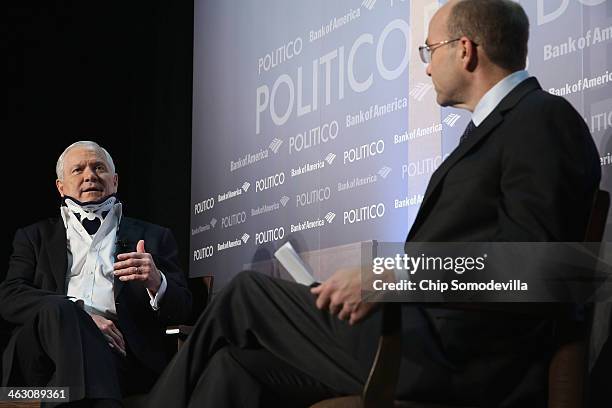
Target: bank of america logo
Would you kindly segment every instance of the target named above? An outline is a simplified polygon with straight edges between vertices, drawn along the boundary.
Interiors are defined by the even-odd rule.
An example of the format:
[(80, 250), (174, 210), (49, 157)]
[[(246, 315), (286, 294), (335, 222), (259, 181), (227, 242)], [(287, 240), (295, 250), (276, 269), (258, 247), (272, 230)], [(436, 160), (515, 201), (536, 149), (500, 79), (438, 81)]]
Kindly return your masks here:
[(372, 10), (374, 6), (375, 5), (377, 0), (365, 0), (362, 2), (362, 6), (363, 6), (369, 10)]
[(243, 191), (246, 193), (248, 190), (250, 186), (250, 183), (249, 182), (245, 182), (242, 186)]
[(336, 216), (336, 214), (332, 212), (328, 212), (324, 218), (326, 219), (328, 223), (332, 223), (334, 219)]
[(333, 153), (329, 153), (325, 158), (325, 161), (330, 165), (334, 164), (333, 163), (333, 162), (337, 156)]
[(461, 117), (460, 115), (454, 113), (450, 113), (443, 121), (443, 123), (447, 124), (450, 127), (454, 127), (454, 126)]
[(280, 203), (281, 203), (284, 208), (290, 200), (291, 199), (287, 196), (283, 196), (282, 198), (281, 196)]
[(244, 233), (241, 238), (241, 241), (242, 239), (243, 243), (247, 243), (248, 239), (249, 241), (250, 236), (246, 233)]
[(277, 153), (279, 149), (283, 142), (283, 141), (277, 138), (276, 138), (270, 143), (269, 147), (273, 152), (275, 154)]
[(383, 179), (387, 179), (386, 178), (390, 173), (392, 170), (390, 167), (386, 166), (385, 166), (379, 170), (378, 173)]
[(409, 93), (412, 98), (419, 101), (422, 101), (424, 97), (433, 87), (433, 85), (427, 83), (423, 83), (421, 82), (422, 83), (417, 83), (417, 84)]
[(213, 228), (214, 228), (217, 222), (218, 221), (214, 218), (212, 218), (210, 222), (210, 226)]

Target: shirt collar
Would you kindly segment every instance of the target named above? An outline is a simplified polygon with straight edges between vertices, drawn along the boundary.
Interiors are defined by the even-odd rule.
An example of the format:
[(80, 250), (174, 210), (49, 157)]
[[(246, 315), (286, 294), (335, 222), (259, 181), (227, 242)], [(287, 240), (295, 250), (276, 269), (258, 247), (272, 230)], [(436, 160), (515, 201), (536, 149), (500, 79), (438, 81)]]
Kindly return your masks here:
[(518, 85), (529, 77), (528, 71), (524, 70), (517, 71), (507, 76), (492, 87), (480, 100), (476, 106), (472, 115), (472, 122), (478, 127), (486, 118), (509, 93)]

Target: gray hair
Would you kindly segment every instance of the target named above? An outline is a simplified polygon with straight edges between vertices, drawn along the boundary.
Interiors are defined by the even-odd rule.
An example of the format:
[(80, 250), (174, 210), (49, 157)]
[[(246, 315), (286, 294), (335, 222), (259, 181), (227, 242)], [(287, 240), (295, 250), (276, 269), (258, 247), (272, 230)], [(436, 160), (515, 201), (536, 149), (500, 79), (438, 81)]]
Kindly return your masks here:
[(463, 0), (452, 6), (448, 21), (448, 32), (451, 38), (467, 37), (472, 41), (482, 47), (489, 58), (493, 63), (505, 69), (512, 71), (524, 69), (528, 50), (527, 46), (529, 35), (529, 21), (522, 7), (514, 1), (506, 0)]
[(56, 175), (59, 180), (63, 180), (64, 164), (65, 155), (72, 149), (78, 147), (83, 147), (95, 150), (103, 155), (106, 161), (110, 168), (111, 173), (115, 174), (115, 166), (113, 160), (111, 156), (106, 149), (102, 147), (95, 142), (91, 141), (77, 141), (66, 148), (59, 157), (56, 164)]

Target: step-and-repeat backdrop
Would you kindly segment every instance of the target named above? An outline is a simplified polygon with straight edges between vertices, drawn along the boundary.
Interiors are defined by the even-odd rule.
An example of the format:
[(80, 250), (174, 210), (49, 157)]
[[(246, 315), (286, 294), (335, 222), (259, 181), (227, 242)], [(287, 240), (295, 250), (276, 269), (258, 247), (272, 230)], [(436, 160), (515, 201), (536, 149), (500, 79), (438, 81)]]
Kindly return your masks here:
[[(418, 211), (429, 177), (455, 147), (470, 117), (467, 111), (439, 107), (435, 101), (435, 91), (418, 56), (418, 47), (426, 41), (428, 20), (443, 2), (428, 0), (320, 0), (298, 1), (272, 0), (196, 0), (194, 23), (193, 112), (190, 276), (213, 274), (221, 286), (249, 264), (271, 258), (275, 250), (289, 239), (303, 250), (311, 250), (368, 240), (403, 241)], [(520, 0), (531, 21), (528, 68), (547, 91), (567, 98), (586, 120), (600, 151), (604, 189), (612, 188), (607, 169), (612, 163), (612, 2), (603, 0)]]

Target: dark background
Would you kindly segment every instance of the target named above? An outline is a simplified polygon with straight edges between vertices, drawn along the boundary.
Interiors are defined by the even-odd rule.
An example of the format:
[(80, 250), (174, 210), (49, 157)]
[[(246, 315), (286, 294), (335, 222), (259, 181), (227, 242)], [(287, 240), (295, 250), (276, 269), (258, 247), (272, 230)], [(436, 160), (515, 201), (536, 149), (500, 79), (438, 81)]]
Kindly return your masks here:
[[(107, 149), (113, 157), (119, 177), (119, 196), (124, 203), (124, 214), (163, 225), (172, 229), (179, 244), (182, 267), (188, 268), (190, 197), (192, 48), (193, 40), (193, 5), (191, 1), (132, 0), (99, 2), (78, 0), (22, 1), (1, 5), (2, 32), (1, 37), (6, 83), (2, 86), (7, 106), (4, 110), (2, 125), (4, 191), (5, 263), (9, 259), (15, 229), (46, 217), (59, 215), (59, 196), (55, 188), (55, 163), (64, 148), (76, 140), (94, 140)], [(0, 280), (6, 273), (6, 268), (0, 268)]]

